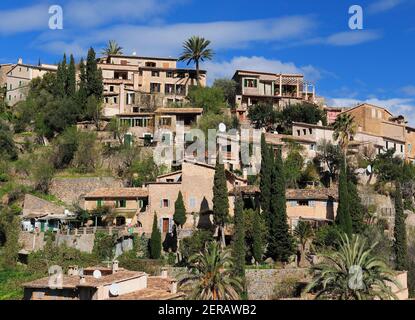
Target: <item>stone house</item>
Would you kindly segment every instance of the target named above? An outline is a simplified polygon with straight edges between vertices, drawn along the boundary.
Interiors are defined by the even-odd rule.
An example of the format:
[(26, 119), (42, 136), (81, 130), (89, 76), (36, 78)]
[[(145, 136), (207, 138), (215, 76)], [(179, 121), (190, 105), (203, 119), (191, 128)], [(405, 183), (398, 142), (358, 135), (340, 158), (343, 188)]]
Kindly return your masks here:
[[(186, 99), (188, 93), (189, 87), (197, 84), (195, 70), (191, 69), (187, 69), (177, 68), (177, 59), (172, 58), (149, 57), (118, 55), (109, 55), (98, 60), (98, 68), (102, 69), (104, 89), (104, 115), (110, 117), (120, 114), (129, 113), (152, 112), (159, 107), (166, 107), (173, 104), (182, 104)], [(202, 70), (200, 74), (201, 85), (206, 86), (206, 71)]]
[(56, 275), (56, 277), (46, 277), (23, 284), (24, 290), (24, 300), (129, 300), (173, 300), (180, 299), (185, 295), (177, 291), (177, 280), (173, 278), (168, 277), (165, 272), (160, 276), (150, 276), (144, 272), (135, 271), (131, 271), (118, 267), (118, 262), (114, 261), (111, 268), (99, 267), (91, 267), (83, 269), (79, 269), (75, 266), (70, 267), (67, 275)]

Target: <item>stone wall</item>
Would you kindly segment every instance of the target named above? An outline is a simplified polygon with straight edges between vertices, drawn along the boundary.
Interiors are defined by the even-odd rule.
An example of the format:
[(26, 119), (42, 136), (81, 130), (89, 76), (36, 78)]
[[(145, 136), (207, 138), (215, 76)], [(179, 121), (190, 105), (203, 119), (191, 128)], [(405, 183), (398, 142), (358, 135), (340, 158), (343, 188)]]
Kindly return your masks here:
[(55, 242), (59, 246), (64, 244), (68, 247), (74, 248), (80, 250), (81, 252), (92, 253), (93, 247), (94, 246), (95, 234), (84, 234), (72, 235), (58, 234), (57, 233)]
[[(288, 268), (286, 269), (246, 269), (246, 276), (248, 296), (248, 300), (269, 300), (273, 297), (276, 284), (284, 279), (288, 277), (295, 277), (299, 279), (307, 279), (308, 269), (298, 268)], [(184, 273), (185, 275), (188, 269), (181, 267), (167, 267), (167, 271), (169, 276), (179, 279)]]
[(21, 245), (23, 250), (30, 252), (33, 252), (42, 249), (45, 243), (44, 238), (44, 233), (37, 233), (27, 232), (21, 231), (19, 234), (19, 242)]
[(109, 177), (88, 177), (84, 178), (54, 178), (51, 183), (50, 189), (50, 193), (63, 201), (69, 205), (71, 205), (74, 203), (79, 203), (81, 199), (84, 194), (88, 193), (100, 188), (115, 188), (123, 186), (122, 180)]
[(301, 279), (305, 278), (309, 269), (290, 268), (285, 269), (246, 269), (246, 277), (248, 296), (248, 300), (269, 300), (273, 297), (276, 284), (280, 282), (288, 277), (295, 277)]

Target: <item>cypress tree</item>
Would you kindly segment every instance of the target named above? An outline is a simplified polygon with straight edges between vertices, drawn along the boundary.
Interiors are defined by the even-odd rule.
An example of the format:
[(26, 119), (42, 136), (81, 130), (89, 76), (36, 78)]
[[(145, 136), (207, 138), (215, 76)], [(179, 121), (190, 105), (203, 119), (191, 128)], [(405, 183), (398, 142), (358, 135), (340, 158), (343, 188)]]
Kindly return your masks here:
[(235, 200), (234, 228), (233, 243), (232, 254), (234, 262), (234, 269), (237, 276), (244, 278), (245, 274), (245, 229), (243, 213), (243, 202), (241, 196), (238, 195)]
[(405, 216), (403, 206), (401, 186), (400, 181), (395, 182), (396, 187), (395, 198), (395, 214), (394, 237), (394, 244), (393, 246), (395, 254), (396, 265), (396, 269), (402, 271), (407, 270), (408, 266), (407, 247), (406, 231), (405, 220)]
[(267, 228), (270, 228), (270, 210), (271, 192), (272, 158), (272, 153), (271, 149), (267, 146), (264, 133), (261, 137), (261, 158), (260, 181), (260, 204), (262, 211), (264, 215)]
[(91, 47), (88, 52), (87, 58), (86, 73), (86, 89), (88, 97), (92, 95), (96, 97), (98, 101), (101, 100), (103, 93), (102, 72), (98, 69), (97, 64), (95, 50)]
[(64, 98), (66, 96), (67, 78), (67, 68), (66, 55), (65, 53), (62, 60), (58, 65), (58, 67), (56, 75), (55, 94), (58, 97)]
[(71, 53), (70, 57), (70, 61), (69, 66), (67, 72), (67, 83), (66, 94), (71, 97), (74, 97), (76, 92), (76, 74), (75, 61), (73, 56)]
[(272, 177), (271, 193), (272, 195), (270, 207), (272, 220), (269, 236), (268, 252), (270, 257), (277, 261), (287, 262), (293, 251), (293, 242), (289, 230), (286, 208), (286, 198), (285, 191), (286, 193), (284, 170), (281, 150), (279, 150), (275, 159), (273, 168)]
[(186, 220), (186, 211), (184, 203), (183, 198), (181, 191), (180, 190), (176, 201), (175, 202), (175, 211), (173, 217), (173, 219), (176, 225), (181, 227), (185, 224)]
[[(254, 232), (253, 235), (252, 253), (255, 260), (258, 263), (262, 262), (263, 250), (262, 235), (258, 232)], [(261, 217), (259, 212), (257, 212), (254, 217), (253, 226), (253, 230), (260, 230), (260, 221)]]
[(350, 237), (352, 234), (352, 222), (350, 214), (349, 199), (348, 187), (347, 176), (345, 161), (342, 161), (340, 173), (339, 177), (339, 181), (338, 200), (339, 202), (337, 211), (336, 222), (340, 229)]
[(225, 172), (224, 165), (220, 163), (220, 156), (218, 155), (216, 162), (215, 172), (214, 176), (213, 197), (213, 218), (214, 224), (218, 229), (218, 235), (220, 238), (223, 246), (225, 246), (225, 240), (224, 229), (225, 225), (228, 221), (229, 215), (229, 211), (228, 192), (226, 184), (226, 177)]
[(80, 70), (79, 83), (79, 87), (76, 95), (76, 99), (80, 109), (81, 109), (81, 119), (79, 120), (85, 119), (86, 115), (87, 96), (86, 73), (86, 69), (84, 60), (82, 58), (79, 65)]
[(157, 214), (154, 214), (154, 218), (153, 223), (152, 232), (149, 245), (150, 245), (150, 257), (153, 259), (159, 259), (161, 255), (161, 245), (162, 247), (161, 240), (161, 233), (158, 227), (158, 221)]
[(349, 206), (349, 209), (352, 222), (352, 227), (353, 233), (357, 234), (363, 232), (364, 228), (364, 214), (363, 210), (364, 210), (360, 197), (359, 197), (356, 185), (352, 180), (349, 180), (348, 183)]

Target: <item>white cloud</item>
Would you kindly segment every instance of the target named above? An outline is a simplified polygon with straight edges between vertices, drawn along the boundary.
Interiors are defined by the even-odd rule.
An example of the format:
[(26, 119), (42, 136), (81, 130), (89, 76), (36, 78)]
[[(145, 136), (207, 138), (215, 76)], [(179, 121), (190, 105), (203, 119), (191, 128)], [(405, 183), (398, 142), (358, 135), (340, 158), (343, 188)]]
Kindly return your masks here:
[(133, 21), (145, 21), (163, 14), (173, 5), (179, 5), (186, 2), (185, 0), (167, 0), (163, 1), (151, 0), (94, 0), (90, 1), (78, 0), (73, 0), (64, 6), (65, 17), (68, 24), (74, 26), (84, 26), (88, 27), (123, 21), (131, 23)]
[(239, 57), (235, 57), (229, 61), (216, 62), (208, 61), (201, 66), (208, 71), (208, 78), (211, 83), (214, 79), (221, 78), (231, 78), (236, 70), (242, 70), (259, 71), (275, 73), (283, 73), (304, 74), (307, 80), (315, 81), (321, 78), (321, 72), (316, 68), (310, 65), (298, 67), (293, 62), (284, 62), (277, 60), (267, 59), (263, 57), (254, 56), (250, 57), (241, 56)]
[(374, 2), (368, 6), (368, 9), (370, 13), (374, 14), (383, 12), (388, 11), (396, 7), (405, 1), (403, 0), (380, 0)]
[[(135, 51), (140, 55), (177, 56), (181, 51), (182, 42), (189, 37), (196, 34), (211, 40), (213, 49), (217, 50), (235, 48), (242, 48), (255, 42), (275, 42), (304, 37), (315, 27), (315, 20), (309, 16), (291, 16), (272, 19), (237, 21), (225, 21), (202, 23), (184, 23), (168, 25), (145, 26), (139, 25), (119, 25), (82, 34), (68, 31), (57, 40), (54, 31), (45, 33), (38, 39), (37, 45), (42, 48), (49, 42), (62, 41), (71, 43), (85, 49), (90, 46), (104, 45), (110, 39), (114, 39), (124, 48), (124, 52), (128, 54)], [(51, 46), (59, 48), (55, 45)]]
[(353, 31), (349, 31), (337, 33), (328, 37), (323, 41), (327, 44), (337, 46), (348, 46), (360, 44), (379, 39), (381, 37), (381, 33), (377, 31), (371, 30), (357, 30)]
[(41, 4), (23, 8), (17, 9), (6, 10), (0, 11), (0, 35), (20, 33), (21, 32), (38, 31), (43, 29), (47, 31), (49, 18), (48, 10), (49, 6), (45, 4)]
[(406, 86), (402, 88), (401, 89), (402, 92), (406, 94), (411, 96), (415, 96), (415, 86), (413, 85), (410, 85)]
[(371, 98), (360, 100), (352, 98), (326, 98), (329, 105), (340, 107), (352, 107), (364, 102), (378, 106), (387, 108), (392, 114), (397, 115), (404, 115), (411, 125), (415, 125), (415, 99), (405, 98), (395, 98), (383, 99), (372, 97)]

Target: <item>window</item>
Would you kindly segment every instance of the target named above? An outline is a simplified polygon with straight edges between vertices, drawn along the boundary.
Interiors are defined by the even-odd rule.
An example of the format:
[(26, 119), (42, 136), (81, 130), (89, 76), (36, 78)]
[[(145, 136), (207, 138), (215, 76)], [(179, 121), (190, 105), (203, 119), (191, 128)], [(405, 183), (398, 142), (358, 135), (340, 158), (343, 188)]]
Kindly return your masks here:
[(186, 89), (185, 85), (176, 85), (176, 94), (180, 95), (184, 95), (185, 93), (185, 87)]
[(121, 200), (117, 200), (116, 203), (116, 208), (126, 208), (126, 200), (124, 199), (119, 199)]
[(114, 97), (113, 99), (113, 103), (116, 104), (117, 104), (117, 97)]
[(299, 202), (298, 200), (298, 205), (301, 206), (309, 206), (309, 201), (307, 200), (300, 200)]
[(301, 134), (301, 130), (297, 130), (297, 135), (300, 136)]
[(245, 79), (244, 82), (244, 87), (251, 88), (256, 88), (257, 86), (257, 79)]
[(137, 200), (137, 204), (138, 208), (143, 208), (144, 206), (144, 201), (142, 200)]
[(310, 145), (310, 150), (313, 151), (315, 150), (315, 145), (313, 144)]
[(303, 134), (306, 135), (307, 135), (307, 130), (305, 129), (303, 129)]
[(171, 135), (168, 133), (163, 133), (162, 136), (161, 141), (163, 144), (170, 145), (170, 139)]
[(160, 75), (159, 71), (152, 71), (152, 77), (159, 77)]
[(156, 63), (154, 62), (146, 62), (145, 65), (147, 67), (156, 67)]
[(12, 90), (13, 86), (12, 88), (12, 84), (10, 84), (10, 90)]
[(174, 77), (174, 73), (171, 71), (167, 71), (166, 73), (166, 77), (169, 78), (173, 78)]
[(109, 102), (109, 98), (107, 96), (105, 99), (105, 103), (108, 103)]
[(98, 199), (97, 202), (97, 206), (98, 208), (102, 207), (103, 201), (102, 199)]
[(388, 151), (389, 147), (389, 143), (390, 142), (386, 141), (386, 148)]
[(195, 208), (196, 206), (196, 199), (194, 197), (190, 197), (189, 202), (189, 207), (191, 208)]
[(170, 94), (174, 93), (174, 85), (172, 84), (165, 84), (165, 92), (166, 94)]
[(171, 124), (171, 117), (162, 117), (161, 119), (160, 117), (159, 124), (162, 126), (170, 126)]
[(168, 208), (169, 206), (169, 199), (162, 199), (161, 202), (161, 208)]
[(161, 86), (160, 83), (150, 83), (150, 92), (153, 93), (160, 93)]
[(292, 207), (293, 207), (297, 206), (297, 202), (295, 201), (289, 201), (289, 205)]
[(19, 81), (19, 87), (23, 86), (22, 85), (22, 81)]
[(309, 128), (309, 133), (312, 134), (313, 132), (312, 128)]
[(109, 89), (110, 92), (114, 92), (114, 86), (110, 86)]
[(404, 152), (404, 148), (402, 144), (400, 147), (401, 153), (403, 153)]

